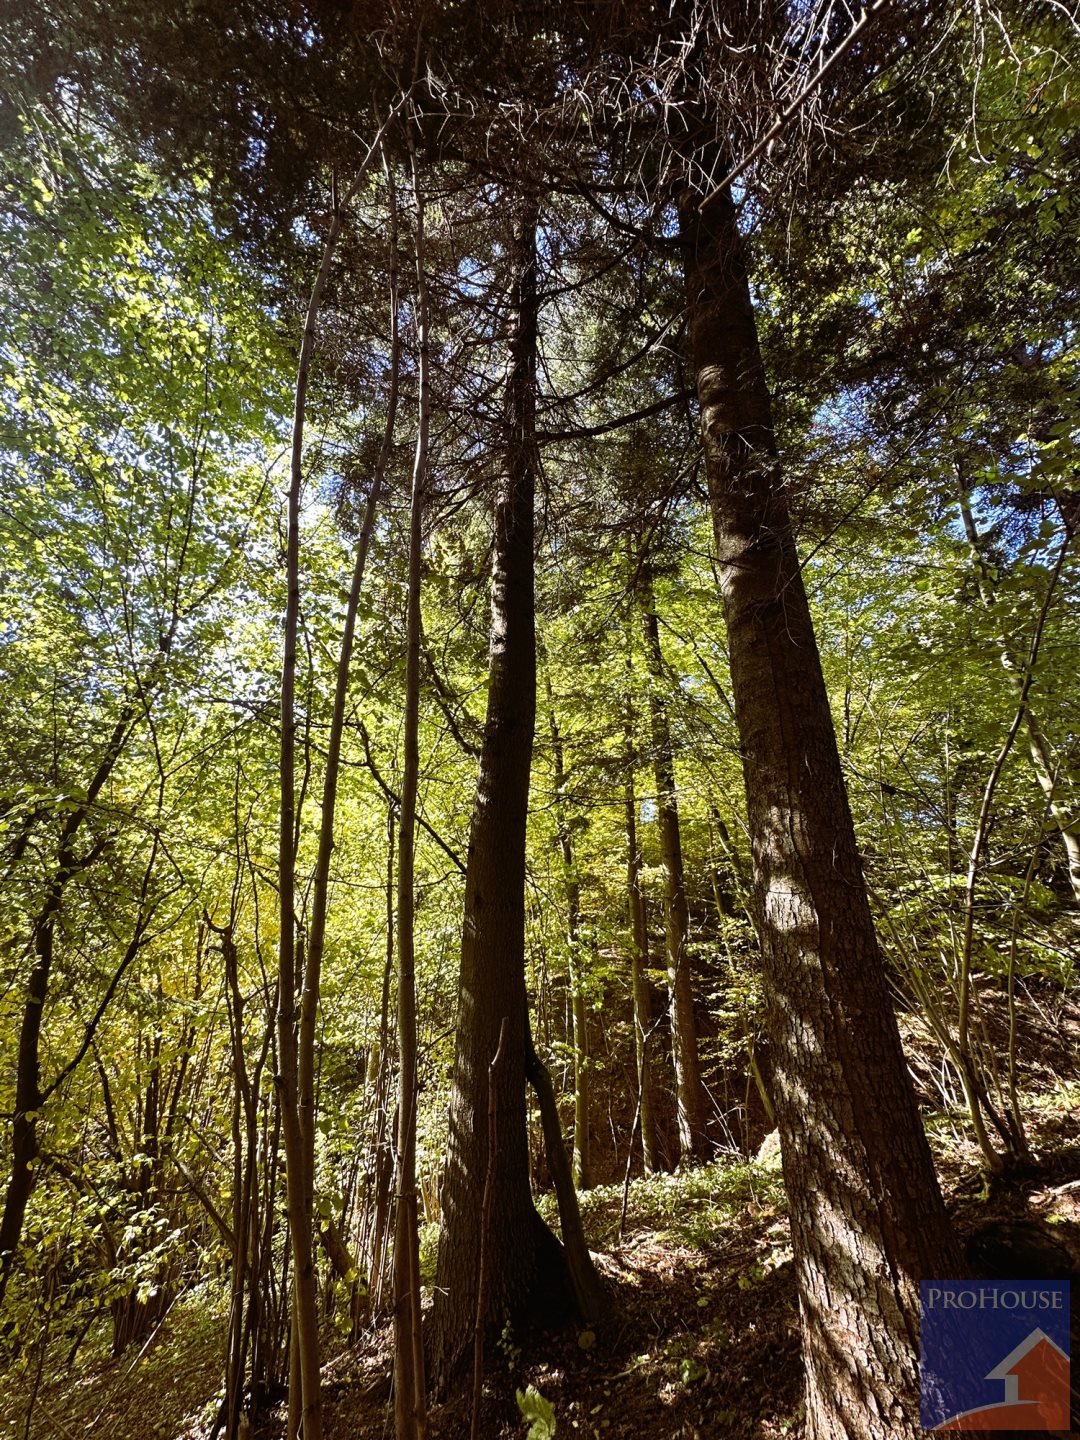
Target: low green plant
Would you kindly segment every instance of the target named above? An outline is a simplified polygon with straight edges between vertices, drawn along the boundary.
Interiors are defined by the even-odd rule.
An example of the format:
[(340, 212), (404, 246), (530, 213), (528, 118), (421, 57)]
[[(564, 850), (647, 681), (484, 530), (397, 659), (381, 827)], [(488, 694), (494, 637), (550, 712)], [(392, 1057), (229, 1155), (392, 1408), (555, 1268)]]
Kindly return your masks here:
[(530, 1423), (526, 1440), (552, 1440), (556, 1432), (556, 1419), (554, 1406), (530, 1384), (523, 1393), (520, 1389), (516, 1391), (516, 1401), (523, 1418)]

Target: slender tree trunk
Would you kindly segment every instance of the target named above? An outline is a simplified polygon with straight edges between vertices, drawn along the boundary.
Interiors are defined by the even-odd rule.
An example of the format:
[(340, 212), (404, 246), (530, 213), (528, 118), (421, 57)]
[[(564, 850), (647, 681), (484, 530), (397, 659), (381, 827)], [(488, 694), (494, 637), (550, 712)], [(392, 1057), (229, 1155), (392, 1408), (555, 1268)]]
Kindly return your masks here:
[(389, 1059), (388, 1050), (390, 979), (394, 967), (395, 945), (394, 907), (395, 811), (392, 804), (387, 813), (387, 863), (385, 887), (386, 929), (386, 949), (381, 993), (379, 1030), (374, 1053), (375, 1065), (369, 1055), (368, 1082), (373, 1086), (375, 1123), (372, 1147), (373, 1170), (370, 1236), (368, 1251), (370, 1302), (372, 1313), (381, 1311), (389, 1228), (393, 1164), (388, 1136), (389, 1132)]
[[(279, 830), (278, 1074), (275, 1078), (281, 1116), (286, 1165), (286, 1195), (294, 1273), (293, 1334), (291, 1352), (297, 1366), (290, 1371), (289, 1440), (299, 1424), (305, 1440), (322, 1440), (316, 1268), (314, 1238), (315, 1037), (319, 1000), (322, 933), (303, 964), (298, 966), (295, 859), (299, 829), (296, 799), (296, 671), (300, 602), (299, 530), (307, 395), (320, 306), (347, 209), (382, 148), (382, 129), (368, 149), (345, 196), (335, 201), (318, 273), (309, 299), (297, 365), (288, 490), (285, 557), (286, 601), (280, 693)], [(324, 832), (327, 869), (333, 837), (332, 813)], [(338, 696), (347, 678), (347, 655), (338, 675)], [(331, 802), (336, 794), (336, 774), (330, 775)], [(302, 986), (299, 1008), (295, 1002), (298, 984)], [(363, 573), (362, 555), (358, 553), (359, 576)]]
[(60, 833), (53, 874), (32, 930), (28, 949), (31, 965), (20, 1029), (16, 1065), (11, 1172), (0, 1222), (0, 1306), (13, 1267), (29, 1201), (36, 1181), (36, 1162), (39, 1155), (37, 1116), (44, 1103), (40, 1070), (41, 1031), (54, 957), (56, 926), (67, 884), (89, 861), (75, 852), (76, 840), (90, 810), (112, 773), (131, 734), (136, 714), (129, 706), (118, 717), (87, 791), (86, 802), (70, 812)]
[[(244, 1305), (249, 1281), (249, 1224), (253, 1193), (252, 1156), (255, 1115), (244, 1048), (244, 1000), (239, 983), (233, 928), (234, 916), (230, 916), (228, 923), (219, 930), (226, 985), (226, 1006), (229, 1020), (232, 1057), (231, 1131), (232, 1147), (232, 1248), (230, 1313), (226, 1347), (225, 1424), (226, 1440), (236, 1440), (243, 1406), (245, 1329)], [(211, 924), (207, 916), (203, 926)]]
[(701, 1074), (692, 980), (687, 943), (689, 925), (672, 741), (663, 689), (663, 661), (650, 572), (644, 563), (639, 573), (638, 593), (650, 680), (649, 705), (660, 839), (665, 889), (666, 960), (669, 979), (673, 1050), (676, 1077), (677, 1115), (681, 1159), (693, 1162), (708, 1159), (712, 1149), (707, 1130), (708, 1100)]
[[(1077, 776), (1063, 767), (1029, 702), (1025, 700), (1023, 722), (1033, 769), (1065, 848), (1069, 879), (1074, 901), (1080, 904), (1080, 816), (1078, 812), (1080, 785)], [(980, 535), (971, 507), (966, 477), (960, 472), (960, 509), (976, 572), (981, 599), (987, 610), (994, 611), (996, 604), (995, 584), (985, 553), (985, 538)], [(1007, 636), (1003, 634), (999, 637), (1002, 663), (1013, 682), (1014, 691), (1019, 693), (1025, 682), (1021, 657), (1017, 656)]]
[(589, 1189), (592, 1184), (590, 1153), (590, 1062), (586, 1005), (581, 967), (581, 908), (580, 885), (576, 872), (574, 847), (565, 798), (566, 779), (564, 749), (556, 718), (550, 677), (545, 673), (545, 686), (552, 746), (558, 845), (562, 862), (564, 888), (567, 907), (567, 943), (572, 1014), (574, 1073), (574, 1110), (573, 1179), (578, 1189)]
[(295, 393), (290, 478), (288, 494), (285, 563), (287, 595), (280, 694), (280, 811), (278, 871), (280, 905), (277, 1086), (286, 1162), (286, 1191), (294, 1286), (290, 1367), (289, 1440), (302, 1428), (304, 1440), (322, 1440), (316, 1272), (313, 1245), (314, 1177), (313, 1172), (314, 1098), (307, 1052), (319, 997), (310, 982), (318, 978), (307, 971), (298, 1017), (296, 1004), (297, 964), (295, 897), (296, 809), (295, 780), (296, 736), (295, 689), (300, 600), (299, 535), (306, 400), (319, 308), (343, 221), (343, 205), (335, 210), (309, 303), (301, 345)]
[(565, 1149), (554, 1088), (550, 1074), (538, 1055), (533, 1044), (529, 1020), (526, 1015), (526, 1076), (537, 1097), (547, 1159), (559, 1211), (561, 1235), (579, 1316), (587, 1322), (595, 1322), (608, 1307), (608, 1299), (587, 1247), (572, 1171)]
[[(225, 1426), (226, 1440), (237, 1440), (242, 1424), (245, 1367), (258, 1325), (264, 1279), (259, 1241), (258, 1208), (258, 1095), (262, 1073), (269, 1051), (273, 1025), (272, 1017), (268, 1017), (255, 1066), (249, 1071), (245, 1051), (245, 1003), (238, 974), (234, 911), (220, 928), (205, 915), (202, 927), (220, 936), (232, 1052), (233, 1091), (232, 1105), (233, 1181), (231, 1241), (232, 1247), (231, 1300), (226, 1355)], [(258, 1378), (253, 1372), (251, 1389), (254, 1394)]]
[(625, 818), (627, 844), (627, 888), (631, 946), (631, 980), (640, 1127), (644, 1170), (650, 1174), (663, 1170), (656, 1134), (656, 1101), (651, 1049), (654, 1026), (652, 992), (647, 973), (649, 955), (646, 902), (640, 879), (642, 860), (637, 838), (632, 701), (628, 692), (626, 700), (626, 777)]
[[(346, 717), (350, 672), (359, 602), (376, 512), (392, 450), (398, 398), (400, 361), (397, 268), (398, 225), (396, 197), (391, 170), (387, 169), (390, 212), (389, 237), (389, 314), (391, 349), (391, 372), (383, 439), (371, 482), (355, 553), (339, 652), (325, 766), (316, 863), (313, 876), (311, 920), (306, 955), (306, 971), (301, 1023), (300, 1064), (306, 1069), (314, 1062), (314, 1037), (329, 900), (330, 869), (332, 860), (342, 741)], [(313, 1071), (301, 1078), (301, 1090), (314, 1087)]]
[(908, 1076), (867, 898), (825, 685), (777, 459), (769, 399), (735, 209), (726, 190), (702, 214), (700, 187), (688, 180), (678, 196), (692, 352), (730, 653), (732, 684), (743, 760), (775, 1079), (775, 1092), (802, 1318), (808, 1440), (914, 1440), (918, 1435), (918, 1286), (921, 1278), (955, 1276), (961, 1269)]
[(510, 307), (509, 359), (505, 398), (505, 466), (496, 497), (487, 713), (468, 851), (455, 1054), (432, 1332), (433, 1377), (440, 1392), (448, 1388), (473, 1337), (480, 1238), (479, 1202), (487, 1169), (487, 1066), (497, 1049), (502, 1020), (507, 1019), (506, 1054), (498, 1075), (499, 1155), (487, 1251), (489, 1327), (535, 1309), (541, 1280), (558, 1290), (566, 1284), (561, 1248), (536, 1213), (530, 1193), (525, 1099), (526, 1001), (524, 962), (526, 824), (536, 703), (534, 580), (535, 397), (537, 332), (536, 209), (526, 202), (514, 217), (511, 255), (515, 266)]
[(419, 768), (419, 696), (420, 692), (422, 524), (428, 460), (430, 418), (428, 308), (423, 199), (411, 129), (409, 135), (416, 214), (417, 324), (419, 399), (418, 431), (411, 490), (407, 595), (405, 713), (397, 891), (399, 1087), (394, 1268), (395, 1366), (395, 1432), (398, 1440), (423, 1440), (427, 1427), (420, 1291), (416, 1167), (417, 1037), (415, 969), (415, 840)]

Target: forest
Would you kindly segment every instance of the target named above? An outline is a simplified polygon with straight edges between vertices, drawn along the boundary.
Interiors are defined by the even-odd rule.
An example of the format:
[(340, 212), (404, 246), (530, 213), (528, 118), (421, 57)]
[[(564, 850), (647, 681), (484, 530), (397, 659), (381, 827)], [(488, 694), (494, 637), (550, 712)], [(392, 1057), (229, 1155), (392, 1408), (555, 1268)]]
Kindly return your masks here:
[(0, 29), (0, 860), (0, 1435), (11, 1440), (511, 1440), (915, 1440), (931, 1423), (920, 1359), (921, 1283), (1080, 1279), (1080, 7), (1072, 0), (141, 0), (20, 0)]

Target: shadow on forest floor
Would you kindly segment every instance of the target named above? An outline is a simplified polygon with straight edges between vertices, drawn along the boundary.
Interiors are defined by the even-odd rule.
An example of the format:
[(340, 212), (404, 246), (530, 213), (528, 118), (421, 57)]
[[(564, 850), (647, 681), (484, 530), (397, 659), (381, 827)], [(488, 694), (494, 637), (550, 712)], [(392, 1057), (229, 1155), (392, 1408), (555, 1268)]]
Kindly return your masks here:
[[(507, 1335), (491, 1349), (481, 1425), (483, 1440), (510, 1440), (528, 1432), (514, 1395), (530, 1386), (553, 1408), (558, 1436), (586, 1440), (771, 1440), (800, 1435), (801, 1372), (794, 1279), (778, 1167), (730, 1158), (688, 1173), (632, 1182), (625, 1232), (619, 1237), (622, 1186), (601, 1187), (581, 1197), (587, 1235), (616, 1301), (612, 1318), (593, 1329), (534, 1336)], [(208, 1285), (179, 1302), (158, 1340), (134, 1366), (130, 1357), (115, 1361), (90, 1339), (72, 1368), (50, 1353), (35, 1404), (30, 1440), (63, 1440), (92, 1435), (110, 1440), (207, 1440), (216, 1408), (224, 1318), (218, 1292)], [(973, 1149), (951, 1122), (931, 1125), (931, 1135), (952, 1213), (963, 1238), (995, 1222), (1034, 1221), (1047, 1226), (1080, 1266), (1080, 1130), (1076, 1086), (1060, 1085), (1039, 1097), (1028, 1112), (1038, 1165), (987, 1188), (978, 1175)], [(325, 1440), (373, 1440), (394, 1433), (385, 1391), (390, 1362), (390, 1327), (384, 1323), (329, 1360), (325, 1368)], [(22, 1440), (33, 1373), (12, 1373), (0, 1395), (0, 1438)], [(462, 1397), (431, 1412), (431, 1440), (465, 1440), (469, 1426), (469, 1399)], [(277, 1440), (283, 1431), (283, 1406), (260, 1417), (257, 1440)]]

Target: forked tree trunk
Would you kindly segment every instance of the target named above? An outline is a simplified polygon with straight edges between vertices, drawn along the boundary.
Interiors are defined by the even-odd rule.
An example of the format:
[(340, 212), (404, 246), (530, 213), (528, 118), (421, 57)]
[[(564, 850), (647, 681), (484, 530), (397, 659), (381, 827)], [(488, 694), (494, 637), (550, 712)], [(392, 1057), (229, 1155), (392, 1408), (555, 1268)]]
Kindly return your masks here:
[(669, 980), (673, 1054), (676, 1080), (677, 1116), (681, 1160), (706, 1161), (712, 1149), (707, 1130), (708, 1100), (701, 1073), (690, 959), (687, 948), (689, 925), (672, 739), (663, 690), (663, 661), (650, 572), (644, 563), (639, 574), (638, 594), (650, 681), (649, 702), (654, 770), (657, 793), (657, 814), (665, 890), (666, 961)]
[(526, 826), (536, 704), (533, 507), (535, 479), (535, 396), (537, 332), (536, 211), (524, 204), (514, 219), (509, 358), (505, 400), (505, 461), (496, 500), (487, 712), (467, 860), (457, 1028), (431, 1346), (433, 1378), (440, 1393), (450, 1385), (475, 1332), (481, 1208), (488, 1158), (488, 1066), (498, 1049), (501, 1024), (506, 1020), (506, 1052), (497, 1076), (498, 1168), (485, 1250), (488, 1326), (498, 1326), (535, 1309), (541, 1281), (566, 1288), (561, 1248), (536, 1213), (530, 1193), (525, 1094), (526, 1002), (524, 959)]
[(692, 353), (730, 653), (732, 683), (745, 777), (784, 1174), (790, 1209), (806, 1368), (806, 1423), (808, 1440), (914, 1440), (918, 1434), (918, 1286), (921, 1278), (956, 1276), (960, 1265), (906, 1068), (871, 916), (816, 642), (777, 460), (769, 397), (734, 206), (724, 190), (702, 215), (696, 175), (678, 194)]

